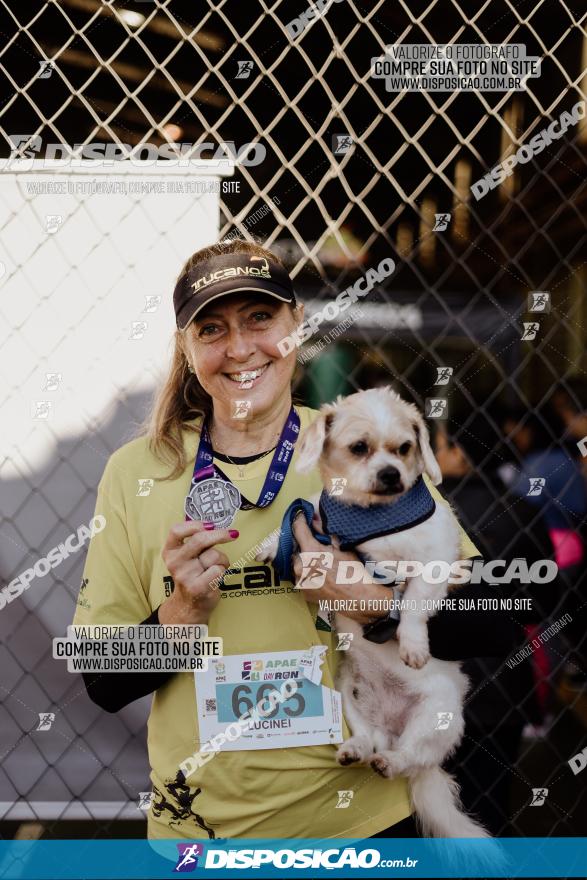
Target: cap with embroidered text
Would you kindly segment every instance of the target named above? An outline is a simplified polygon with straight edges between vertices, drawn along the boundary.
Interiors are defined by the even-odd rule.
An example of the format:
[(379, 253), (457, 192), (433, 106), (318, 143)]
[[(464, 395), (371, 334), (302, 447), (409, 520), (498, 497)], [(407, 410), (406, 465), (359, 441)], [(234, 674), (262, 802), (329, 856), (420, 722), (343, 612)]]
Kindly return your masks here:
[(214, 256), (207, 260), (200, 262), (179, 280), (174, 290), (174, 306), (178, 330), (185, 330), (201, 310), (211, 302), (225, 295), (241, 292), (261, 292), (272, 296), (280, 301), (295, 304), (295, 295), (292, 283), (287, 270), (282, 266), (264, 257), (246, 253), (234, 253)]

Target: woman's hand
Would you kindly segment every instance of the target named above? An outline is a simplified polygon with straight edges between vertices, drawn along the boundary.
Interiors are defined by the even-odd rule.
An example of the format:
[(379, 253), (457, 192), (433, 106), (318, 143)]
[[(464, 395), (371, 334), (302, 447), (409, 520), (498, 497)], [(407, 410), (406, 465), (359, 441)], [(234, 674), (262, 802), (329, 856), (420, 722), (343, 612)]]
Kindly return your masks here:
[[(374, 619), (388, 616), (390, 609), (385, 606), (393, 597), (392, 591), (385, 586), (369, 583), (370, 577), (366, 571), (364, 579), (357, 583), (347, 584), (337, 584), (336, 577), (339, 562), (348, 561), (353, 562), (364, 571), (364, 567), (356, 553), (341, 551), (335, 537), (332, 545), (323, 545), (314, 538), (303, 516), (297, 516), (293, 523), (292, 528), (301, 552), (313, 552), (318, 557), (326, 552), (332, 553), (333, 559), (332, 566), (326, 567), (326, 573), (323, 585), (318, 588), (312, 588), (310, 579), (307, 587), (299, 586), (308, 603), (317, 603), (323, 600), (366, 600), (367, 608), (363, 611), (350, 609), (340, 612), (362, 624), (371, 623)], [(303, 567), (300, 556), (296, 554), (293, 564), (296, 580), (300, 579)], [(373, 604), (370, 609), (369, 605), (370, 599)]]
[(162, 557), (174, 581), (174, 590), (170, 598), (164, 601), (159, 608), (159, 619), (161, 623), (206, 624), (211, 613), (220, 600), (218, 582), (224, 575), (229, 565), (228, 557), (220, 550), (215, 547), (216, 544), (228, 542), (238, 537), (238, 531), (233, 529), (207, 529), (201, 521), (190, 521), (175, 525), (171, 529), (162, 552)]

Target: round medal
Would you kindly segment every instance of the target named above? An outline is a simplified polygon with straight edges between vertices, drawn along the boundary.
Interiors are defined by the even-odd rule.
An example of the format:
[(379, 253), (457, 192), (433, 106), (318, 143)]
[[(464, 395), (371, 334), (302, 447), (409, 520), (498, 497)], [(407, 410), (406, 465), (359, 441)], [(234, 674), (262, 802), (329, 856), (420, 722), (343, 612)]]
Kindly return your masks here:
[(237, 487), (225, 480), (216, 477), (212, 477), (198, 482), (193, 482), (185, 503), (185, 513), (189, 519), (213, 522), (217, 528), (226, 528), (231, 524), (241, 504), (241, 495)]

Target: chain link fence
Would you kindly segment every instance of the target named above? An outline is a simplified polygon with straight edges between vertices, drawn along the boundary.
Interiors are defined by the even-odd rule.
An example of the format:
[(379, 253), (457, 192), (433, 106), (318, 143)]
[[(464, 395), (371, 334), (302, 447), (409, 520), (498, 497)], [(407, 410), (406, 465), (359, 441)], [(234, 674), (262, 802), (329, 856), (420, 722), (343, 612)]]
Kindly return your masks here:
[[(7, 164), (0, 182), (3, 288), (1, 292), (5, 433), (17, 424), (18, 437), (3, 458), (0, 564), (6, 584), (92, 517), (96, 485), (108, 456), (136, 430), (161, 369), (171, 328), (169, 292), (180, 263), (190, 251), (223, 235), (256, 235), (282, 256), (310, 313), (388, 256), (396, 262), (395, 273), (366, 298), (343, 331), (327, 323), (300, 353), (296, 391), (311, 406), (357, 389), (387, 383), (431, 413), (442, 410), (438, 440), (465, 444), (481, 413), (487, 446), (474, 471), (497, 513), (467, 513), (465, 476), (446, 480), (445, 487), (473, 537), (482, 544), (500, 515), (510, 516), (510, 540), (500, 543), (505, 559), (515, 555), (522, 537), (536, 558), (555, 552), (564, 564), (541, 622), (532, 629), (518, 622), (521, 646), (567, 615), (573, 619), (521, 664), (523, 677), (502, 663), (470, 670), (481, 692), (489, 680), (493, 701), (469, 697), (467, 738), (455, 762), (468, 807), (488, 815), (497, 834), (585, 835), (583, 781), (568, 763), (585, 745), (585, 488), (576, 481), (585, 468), (586, 403), (585, 184), (587, 129), (583, 117), (477, 201), (471, 185), (586, 97), (587, 15), (562, 0), (468, 4), (458, 0), (318, 4), (308, 19), (306, 2), (190, 3), (186, 0), (1, 2), (0, 74), (3, 81), (0, 127)], [(51, 661), (50, 642), (71, 620), (83, 563), (81, 552), (1, 611), (2, 723), (0, 797), (5, 827), (36, 821), (39, 834), (59, 836), (66, 820), (93, 820), (93, 835), (116, 836), (118, 819), (142, 820), (138, 795), (149, 788), (145, 742), (146, 699), (108, 717), (87, 699), (83, 686)], [(371, 77), (371, 63), (390, 43), (520, 43), (541, 60), (541, 73), (518, 92), (387, 92), (383, 80)], [(43, 160), (50, 144), (80, 145), (98, 142), (142, 151), (131, 179), (162, 183), (163, 190), (78, 191), (65, 197), (29, 186), (34, 179), (79, 180), (71, 163), (34, 177), (39, 165), (17, 165), (15, 155)], [(198, 175), (152, 167), (150, 149), (173, 143), (208, 144), (199, 173), (209, 182), (220, 172), (207, 165), (219, 144), (262, 144), (266, 154), (260, 164), (237, 163), (236, 175), (212, 197), (188, 188)], [(529, 454), (553, 453), (556, 490), (531, 510)], [(85, 180), (131, 180), (99, 162), (83, 166)], [(571, 555), (561, 552), (562, 532), (573, 534)], [(92, 324), (99, 329), (99, 347), (88, 354)]]

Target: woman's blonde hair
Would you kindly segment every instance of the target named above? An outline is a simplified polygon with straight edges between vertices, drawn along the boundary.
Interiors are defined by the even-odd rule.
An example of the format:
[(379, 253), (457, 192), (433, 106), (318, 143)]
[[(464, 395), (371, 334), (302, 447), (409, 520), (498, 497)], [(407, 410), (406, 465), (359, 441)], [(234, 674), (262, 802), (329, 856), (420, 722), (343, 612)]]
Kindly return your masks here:
[[(202, 387), (194, 373), (190, 372), (184, 346), (183, 334), (176, 330), (173, 355), (168, 375), (156, 396), (144, 426), (149, 442), (149, 449), (161, 461), (172, 468), (166, 479), (171, 479), (181, 475), (187, 464), (182, 435), (183, 430), (196, 431), (196, 427), (190, 423), (199, 416), (208, 417), (212, 412), (212, 399)], [(195, 252), (186, 262), (178, 277), (178, 281), (189, 273), (198, 264), (215, 256), (244, 253), (265, 258), (283, 266), (279, 257), (255, 242), (237, 238), (220, 242)]]

